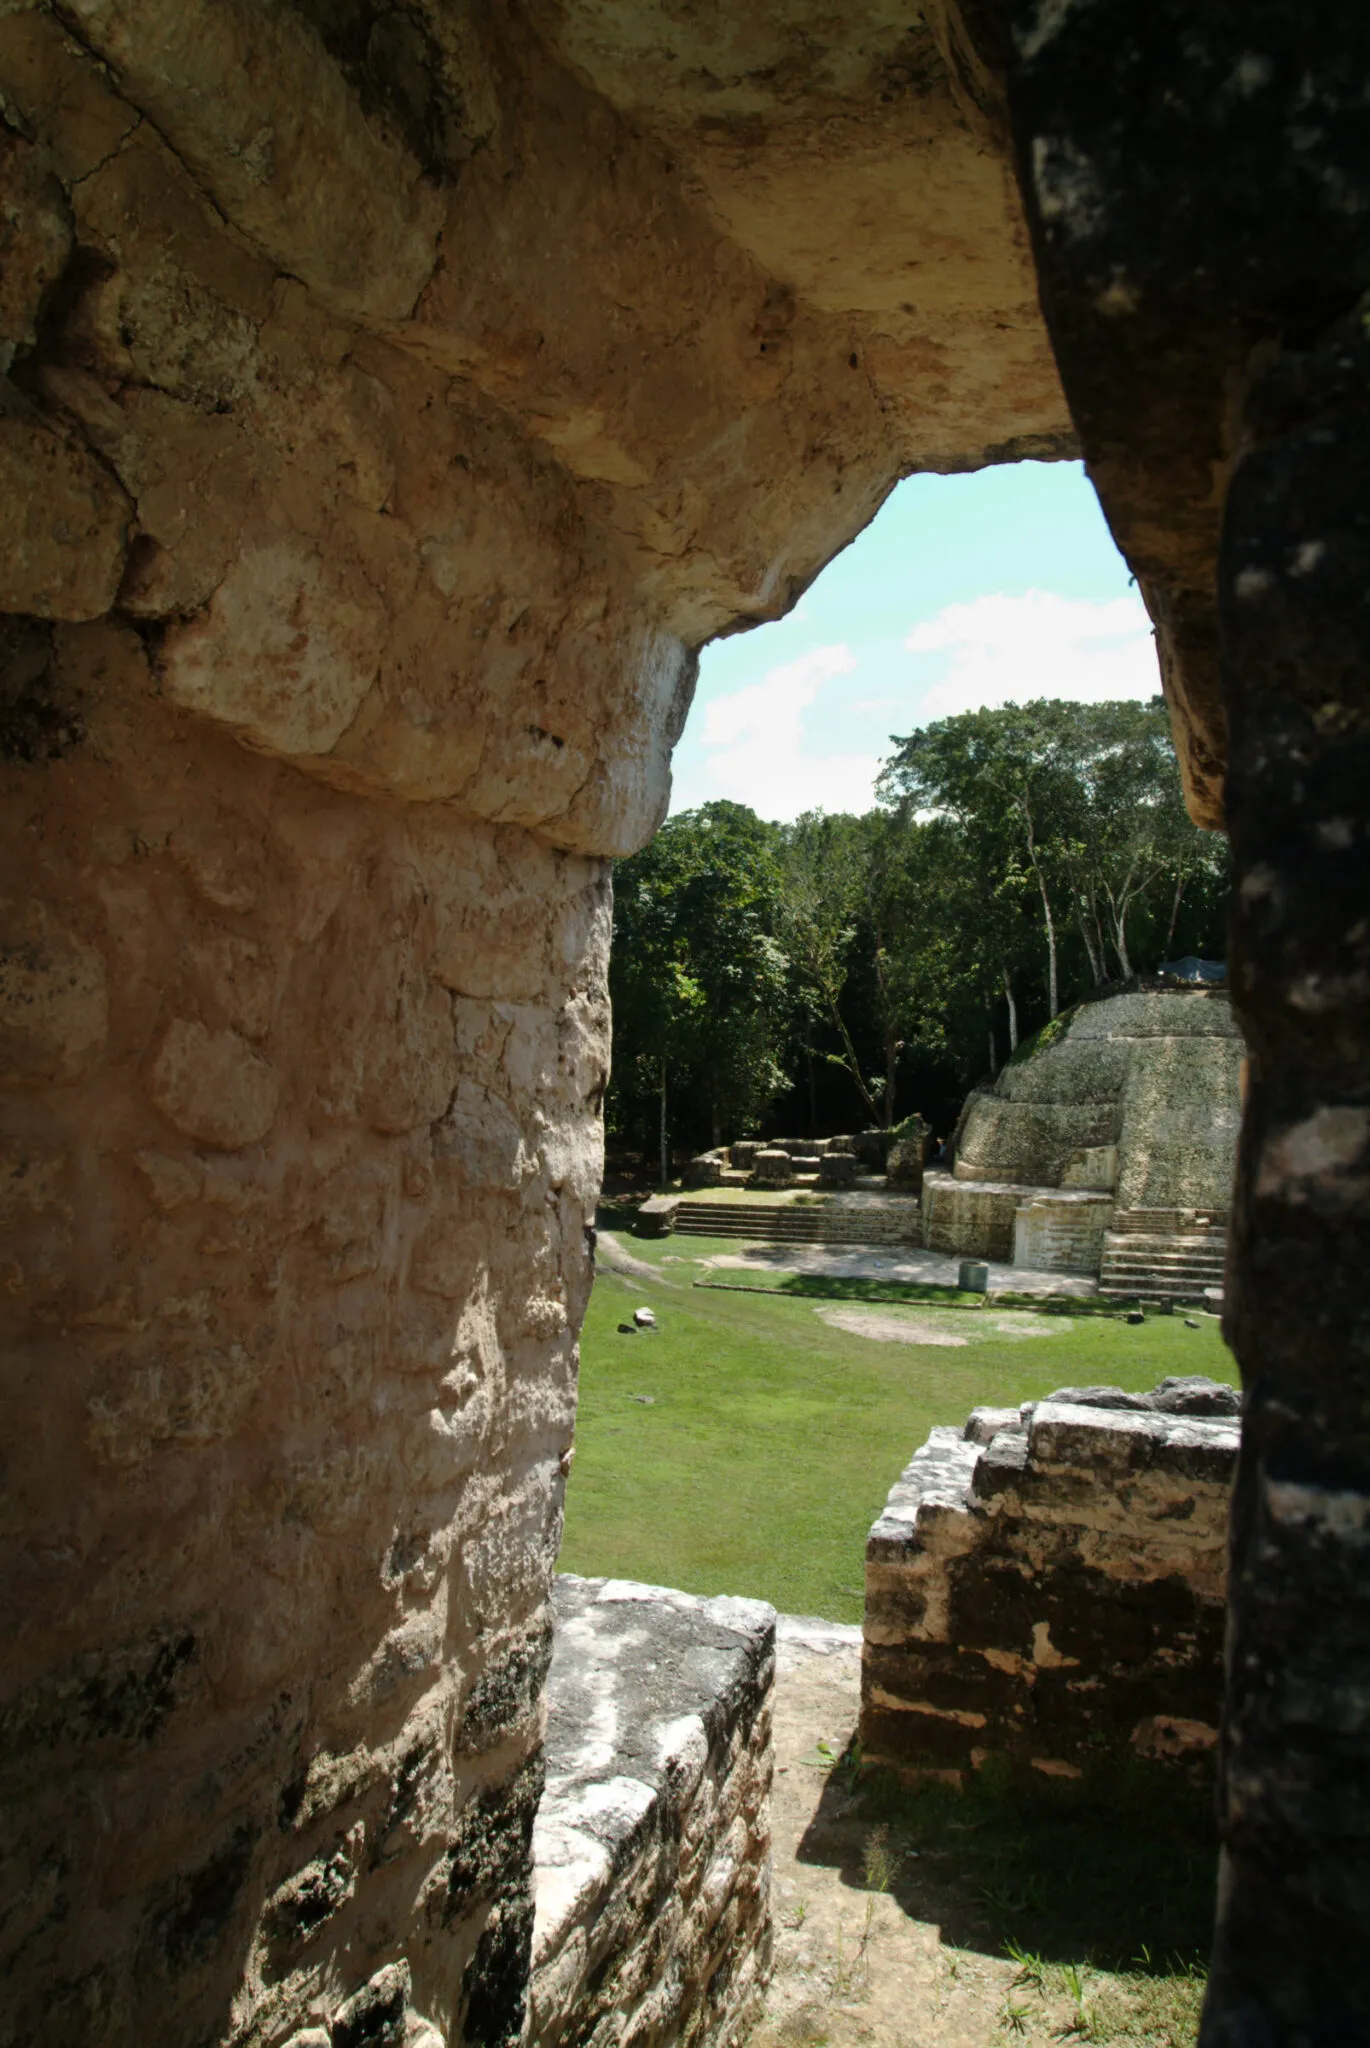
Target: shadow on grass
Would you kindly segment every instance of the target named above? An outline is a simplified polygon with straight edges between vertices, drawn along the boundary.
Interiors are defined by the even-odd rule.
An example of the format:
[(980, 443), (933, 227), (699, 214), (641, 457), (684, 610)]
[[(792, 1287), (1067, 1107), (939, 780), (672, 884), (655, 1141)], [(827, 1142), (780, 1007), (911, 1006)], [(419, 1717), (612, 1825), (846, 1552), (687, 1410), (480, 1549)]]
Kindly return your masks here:
[(763, 1292), (801, 1298), (918, 1304), (973, 1309), (981, 1307), (986, 1298), (983, 1294), (963, 1292), (953, 1287), (924, 1283), (888, 1281), (862, 1277), (835, 1277), (801, 1273), (777, 1274), (771, 1280), (761, 1271), (745, 1282), (707, 1279), (695, 1282), (698, 1287), (731, 1291)]
[(855, 1775), (846, 1762), (831, 1771), (798, 1851), (799, 1861), (836, 1868), (853, 1888), (888, 1890), (911, 1917), (938, 1925), (945, 1943), (998, 1956), (1026, 1951), (1046, 1960), (1163, 1976), (1180, 1974), (1206, 1959), (1212, 1932), (1217, 1846), (1213, 1791), (1152, 1767), (1129, 1767), (1075, 1783), (1012, 1781), (989, 1764), (965, 1792), (936, 1783), (910, 1791), (886, 1771)]
[(1073, 1317), (1088, 1316), (1119, 1320), (1138, 1305), (1134, 1302), (1085, 1296), (1049, 1296), (1011, 1292), (979, 1293), (933, 1283), (891, 1281), (877, 1278), (825, 1276), (821, 1274), (776, 1272), (772, 1277), (759, 1265), (747, 1280), (698, 1279), (695, 1286), (711, 1290), (762, 1293), (801, 1298), (896, 1303), (963, 1309), (1024, 1310), (1033, 1313)]

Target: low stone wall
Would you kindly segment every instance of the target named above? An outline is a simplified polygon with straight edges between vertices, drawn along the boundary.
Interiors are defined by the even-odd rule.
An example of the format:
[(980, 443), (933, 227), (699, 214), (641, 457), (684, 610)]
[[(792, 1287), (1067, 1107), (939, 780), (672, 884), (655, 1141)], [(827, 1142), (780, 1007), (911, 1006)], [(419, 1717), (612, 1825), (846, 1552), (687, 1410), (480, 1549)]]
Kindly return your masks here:
[(554, 1585), (555, 1645), (550, 1675), (545, 1791), (533, 1836), (536, 1905), (530, 2038), (540, 2048), (675, 2048), (729, 2047), (752, 2025), (771, 1964), (770, 1859), (771, 1714), (776, 1616), (763, 1602), (731, 1598), (706, 1599), (630, 1582), (561, 1576)]
[(1052, 1191), (1005, 1183), (967, 1183), (942, 1169), (925, 1171), (922, 1187), (923, 1242), (926, 1248), (952, 1256), (977, 1257), (1008, 1264), (1013, 1258), (1015, 1216), (1019, 1205), (1031, 1196)]
[(965, 1429), (935, 1428), (898, 1481), (868, 1538), (861, 1735), (863, 1756), (905, 1773), (958, 1777), (996, 1754), (1051, 1775), (1078, 1776), (1090, 1762), (1110, 1757), (1195, 1758), (1213, 1746), (1221, 1695), (1228, 1505), (1238, 1449), (1237, 1390), (1205, 1379), (1166, 1380), (1148, 1396), (1106, 1388), (1067, 1389), (1021, 1409), (976, 1409)]
[(1111, 1194), (1065, 1188), (1053, 1192), (1034, 1195), (1015, 1209), (1013, 1236), (1013, 1264), (1040, 1271), (1099, 1273), (1105, 1237), (1115, 1209)]

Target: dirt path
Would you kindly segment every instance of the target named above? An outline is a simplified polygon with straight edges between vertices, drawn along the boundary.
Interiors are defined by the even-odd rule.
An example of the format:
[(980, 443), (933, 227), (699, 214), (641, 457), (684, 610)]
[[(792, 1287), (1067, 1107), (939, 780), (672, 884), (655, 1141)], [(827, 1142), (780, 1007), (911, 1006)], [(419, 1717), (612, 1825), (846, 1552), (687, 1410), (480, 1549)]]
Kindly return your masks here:
[(859, 1706), (860, 1631), (825, 1623), (809, 1625), (782, 1620), (775, 1699), (776, 1780), (773, 1800), (776, 1966), (764, 2016), (747, 2048), (985, 2048), (1003, 2038), (998, 2025), (1016, 1970), (1011, 1962), (943, 1945), (937, 1925), (911, 1917), (890, 1893), (867, 1889), (865, 1859), (872, 1853), (870, 1824), (856, 1817), (827, 1771), (827, 1756), (840, 1755), (856, 1725)]
[[(1203, 1975), (1160, 1959), (1162, 1903), (1174, 1900), (1185, 1854), (1178, 1837), (1167, 1837), (1164, 1866), (1150, 1869), (1138, 1852), (1139, 1815), (1128, 1834), (1125, 1871), (1095, 1863), (1073, 1902), (1094, 1922), (1095, 1937), (1047, 1938), (1052, 1957), (1033, 1954), (1028, 1893), (1040, 1877), (1059, 1902), (1071, 1895), (1070, 1863), (1082, 1853), (1082, 1837), (1043, 1833), (1026, 1883), (1021, 1855), (990, 1882), (992, 1866), (974, 1846), (994, 1824), (984, 1803), (922, 1838), (917, 1850), (862, 1812), (847, 1769), (832, 1769), (857, 1725), (861, 1636), (856, 1628), (781, 1618), (775, 1702), (776, 1773), (773, 1806), (776, 1966), (763, 2017), (746, 2048), (1043, 2048), (1078, 2038), (1106, 2048), (1193, 2048), (1203, 1987)], [(1083, 1960), (1099, 1944), (1116, 1947), (1110, 1900), (1141, 1945), (1151, 1936), (1160, 1964), (1116, 1972)], [(1025, 1942), (1016, 1961), (1008, 1959), (1005, 1909)], [(1205, 1884), (1192, 1934), (1206, 1938), (1208, 1908)]]
[(618, 1275), (646, 1280), (660, 1286), (678, 1289), (682, 1283), (660, 1272), (657, 1267), (637, 1257), (625, 1247), (618, 1236), (605, 1228), (597, 1233), (596, 1264)]

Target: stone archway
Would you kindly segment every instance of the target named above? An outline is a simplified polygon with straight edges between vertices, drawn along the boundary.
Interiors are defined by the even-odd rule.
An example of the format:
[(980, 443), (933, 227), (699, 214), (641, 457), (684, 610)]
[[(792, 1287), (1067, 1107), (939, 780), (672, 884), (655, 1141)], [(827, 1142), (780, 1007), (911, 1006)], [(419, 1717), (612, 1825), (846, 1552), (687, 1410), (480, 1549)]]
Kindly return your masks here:
[(1228, 1855), (1208, 2040), (1346, 2038), (1370, 2002), (1354, 1937), (1363, 1903), (1366, 1415), (1355, 1256), (1365, 1207), (1364, 336), (1356, 309), (1370, 280), (1360, 14), (1334, 7), (1314, 57), (1288, 4), (1210, 18), (1174, 0), (1138, 23), (1119, 5), (756, 7), (560, 3), (64, 0), (0, 19), (6, 804), (7, 1312), (17, 1318), (7, 1417), (12, 1498), (6, 1703), (12, 2038), (274, 2042), (368, 1986), (402, 1959), (417, 2008), (457, 2038), (511, 2039), (521, 2014), (541, 1682), (606, 1076), (607, 860), (652, 832), (702, 640), (783, 609), (904, 473), (1082, 448), (1155, 619), (1197, 816), (1217, 821), (1229, 741), (1239, 999), (1254, 1055), (1235, 1246), (1234, 1334), (1252, 1404), (1239, 1506), (1225, 1788)]

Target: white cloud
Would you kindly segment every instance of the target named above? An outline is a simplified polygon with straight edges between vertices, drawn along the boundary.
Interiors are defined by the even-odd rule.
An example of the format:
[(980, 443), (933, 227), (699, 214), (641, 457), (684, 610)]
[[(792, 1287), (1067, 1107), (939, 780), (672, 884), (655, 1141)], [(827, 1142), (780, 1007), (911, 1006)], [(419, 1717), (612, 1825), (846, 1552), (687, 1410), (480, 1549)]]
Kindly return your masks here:
[(1037, 589), (1018, 595), (991, 593), (968, 602), (951, 604), (913, 628), (903, 644), (913, 653), (949, 656), (944, 672), (918, 699), (917, 716), (920, 723), (976, 708), (1049, 697), (1078, 701), (1151, 697), (1160, 691), (1160, 677), (1149, 617), (1136, 593), (1105, 601), (1069, 598)]
[(833, 754), (817, 757), (805, 753), (805, 714), (825, 684), (856, 669), (856, 658), (844, 643), (817, 647), (799, 659), (767, 671), (761, 681), (708, 703), (700, 743), (707, 752), (708, 795), (745, 803), (768, 819), (791, 819), (808, 809), (865, 811), (871, 806), (873, 783), (881, 763), (875, 754)]

